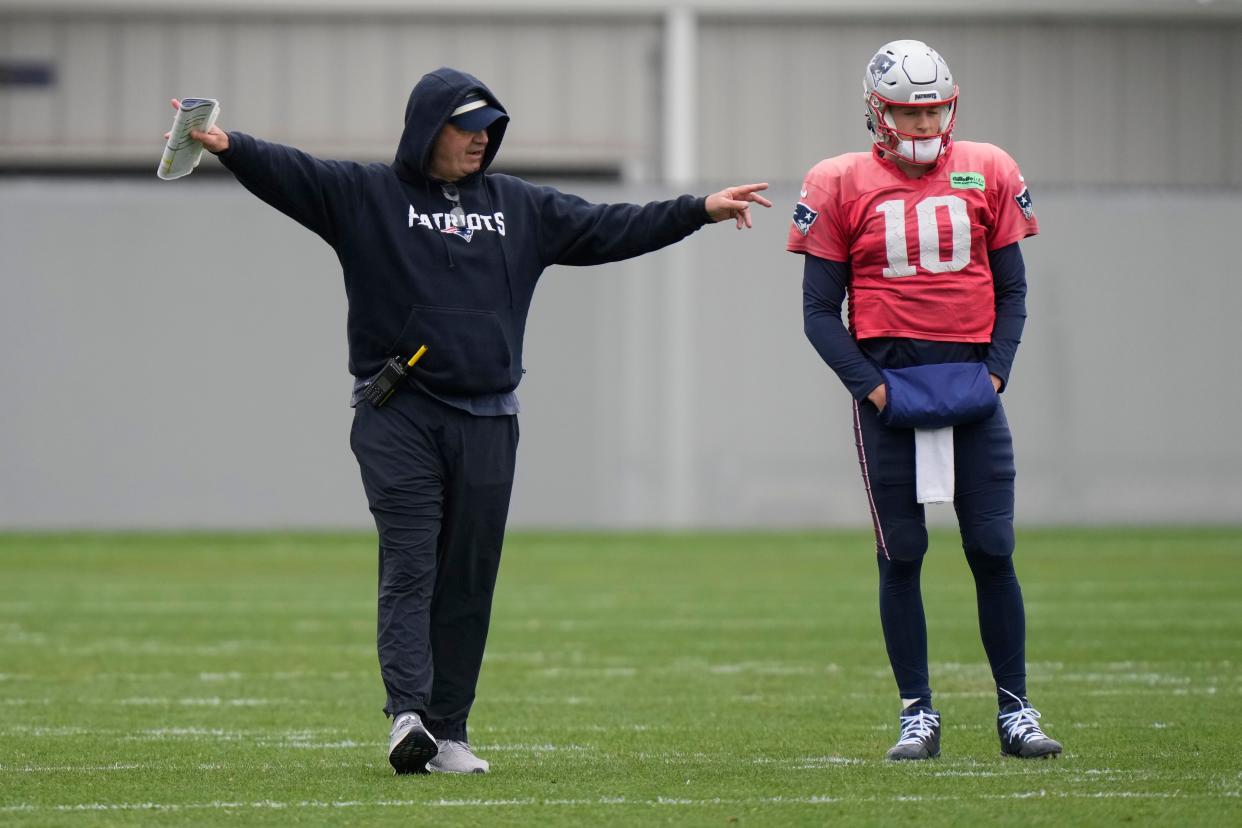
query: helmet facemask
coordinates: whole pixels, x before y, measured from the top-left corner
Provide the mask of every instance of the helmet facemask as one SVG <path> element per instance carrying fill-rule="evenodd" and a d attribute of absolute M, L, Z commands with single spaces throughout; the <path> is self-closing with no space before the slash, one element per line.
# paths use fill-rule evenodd
<path fill-rule="evenodd" d="M 867 124 L 874 137 L 874 141 L 886 153 L 909 163 L 922 165 L 935 163 L 950 144 L 956 117 L 957 90 L 954 86 L 954 94 L 946 100 L 937 100 L 924 103 L 909 103 L 886 99 L 872 91 L 867 96 L 868 117 Z M 942 106 L 939 131 L 932 134 L 918 134 L 902 132 L 897 128 L 891 111 L 893 107 L 922 107 Z"/>

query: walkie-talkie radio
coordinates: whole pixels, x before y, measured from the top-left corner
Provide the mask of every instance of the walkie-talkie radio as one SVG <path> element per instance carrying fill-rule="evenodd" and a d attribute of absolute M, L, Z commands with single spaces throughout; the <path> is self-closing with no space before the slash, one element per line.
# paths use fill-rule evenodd
<path fill-rule="evenodd" d="M 363 393 L 363 398 L 378 408 L 385 404 L 406 377 L 408 372 L 428 350 L 424 344 L 408 361 L 404 361 L 399 357 L 393 357 L 389 359 L 382 370 L 372 382 L 368 384 Z"/>

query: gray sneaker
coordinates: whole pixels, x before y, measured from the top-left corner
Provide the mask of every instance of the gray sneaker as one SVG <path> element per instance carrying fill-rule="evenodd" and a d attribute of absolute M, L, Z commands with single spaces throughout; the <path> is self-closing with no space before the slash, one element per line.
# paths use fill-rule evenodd
<path fill-rule="evenodd" d="M 886 753 L 886 759 L 891 761 L 914 760 L 924 760 L 937 757 L 940 753 L 940 713 L 925 706 L 912 706 L 902 711 L 900 718 L 900 732 L 899 741 Z"/>
<path fill-rule="evenodd" d="M 389 761 L 397 775 L 429 773 L 427 767 L 429 760 L 436 756 L 438 748 L 436 741 L 426 729 L 418 715 L 408 711 L 397 716 L 392 727 L 388 755 Z"/>
<path fill-rule="evenodd" d="M 427 766 L 429 771 L 434 772 L 466 774 L 480 774 L 488 772 L 490 766 L 488 762 L 476 756 L 468 743 L 464 741 L 450 740 L 439 740 L 439 752 L 430 761 Z"/>
<path fill-rule="evenodd" d="M 1038 722 L 1041 714 L 1024 699 L 1004 690 L 1015 700 L 1004 706 L 998 714 L 997 726 L 1002 755 L 1023 758 L 1054 758 L 1060 754 L 1063 749 L 1060 743 L 1044 734 Z"/>

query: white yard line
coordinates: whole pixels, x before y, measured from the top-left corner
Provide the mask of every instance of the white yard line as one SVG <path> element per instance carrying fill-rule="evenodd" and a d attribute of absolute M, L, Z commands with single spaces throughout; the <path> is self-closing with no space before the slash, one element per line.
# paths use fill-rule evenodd
<path fill-rule="evenodd" d="M 530 753 L 575 752 L 585 752 L 600 753 L 596 747 L 578 744 L 572 744 L 558 745 L 549 743 L 535 744 L 489 744 L 480 742 L 475 746 L 480 753 L 497 752 Z"/>
<path fill-rule="evenodd" d="M 1191 677 L 1179 674 L 1152 672 L 1062 672 L 1057 675 L 1057 681 L 1065 681 L 1084 682 L 1095 684 L 1132 683 L 1153 686 L 1180 685 L 1189 685 L 1195 680 Z"/>
<path fill-rule="evenodd" d="M 282 654 L 300 653 L 318 655 L 328 652 L 355 656 L 372 655 L 375 648 L 356 644 L 299 644 L 262 640 L 238 640 L 222 641 L 210 644 L 191 645 L 175 644 L 151 638 L 122 639 L 114 638 L 100 640 L 87 645 L 59 645 L 54 648 L 55 653 L 62 656 L 89 657 L 118 653 L 126 655 L 153 655 L 173 657 L 195 657 L 233 655 L 245 652 L 276 652 Z"/>
<path fill-rule="evenodd" d="M 543 807 L 689 807 L 781 805 L 829 805 L 867 803 L 954 802 L 985 800 L 1077 799 L 1134 799 L 1138 800 L 1234 798 L 1234 792 L 1189 795 L 1179 792 L 1109 791 L 1089 792 L 1052 792 L 1042 789 L 1004 794 L 972 796 L 904 795 L 877 797 L 812 796 L 751 798 L 710 798 L 702 799 L 667 797 L 646 798 L 606 797 L 595 799 L 458 799 L 348 800 L 326 801 L 311 800 L 289 801 L 260 800 L 245 802 L 216 801 L 201 803 L 165 803 L 149 802 L 127 803 L 88 803 L 39 805 L 26 803 L 0 806 L 0 813 L 153 811 L 166 812 L 208 810 L 251 810 L 440 807 L 472 808 Z"/>
<path fill-rule="evenodd" d="M 576 731 L 582 732 L 603 733 L 626 732 L 646 732 L 667 729 L 658 725 L 633 723 L 624 725 L 609 726 L 594 724 L 589 724 L 573 728 Z M 515 730 L 521 730 L 524 728 L 514 728 L 509 726 L 499 727 L 485 727 L 481 731 L 499 730 L 505 732 L 511 732 Z M 524 729 L 542 732 L 547 728 L 534 727 Z"/>
<path fill-rule="evenodd" d="M 1187 696 L 1215 696 L 1220 692 L 1216 686 L 1192 687 L 1175 687 L 1171 688 L 1139 686 L 1126 688 L 1087 690 L 1080 692 L 1084 695 L 1095 697 L 1174 696 L 1182 697 Z M 1242 693 L 1242 686 L 1233 686 L 1221 695 L 1237 695 Z"/>
<path fill-rule="evenodd" d="M 205 683 L 213 683 L 248 680 L 279 681 L 334 680 L 372 680 L 372 671 L 368 670 L 319 672 L 310 671 L 204 672 L 193 670 L 182 672 L 163 671 L 153 672 L 97 672 L 83 677 L 80 682 L 94 682 L 128 681 L 148 683 L 162 681 L 196 680 Z M 0 673 L 0 682 L 11 681 L 42 681 L 46 678 L 28 674 Z"/>
<path fill-rule="evenodd" d="M 823 756 L 784 758 L 776 758 L 762 757 L 753 759 L 751 763 L 757 765 L 792 766 L 802 769 L 821 768 L 833 766 L 858 765 L 868 764 L 867 760 L 833 755 L 834 756 Z"/>
<path fill-rule="evenodd" d="M 72 765 L 50 766 L 12 766 L 0 765 L 0 773 L 17 773 L 90 772 L 100 772 L 161 769 L 166 766 L 146 763 L 130 764 L 115 763 L 107 765 L 77 766 Z"/>
<path fill-rule="evenodd" d="M 277 705 L 282 706 L 305 704 L 305 700 L 299 700 L 284 698 L 232 698 L 210 697 L 188 697 L 175 699 L 164 697 L 132 697 L 118 700 L 114 703 L 127 706 L 168 706 L 172 705 L 202 707 L 251 707 Z"/>
<path fill-rule="evenodd" d="M 640 671 L 634 667 L 591 667 L 569 666 L 551 666 L 532 670 L 529 675 L 544 678 L 559 678 L 563 677 L 586 678 L 596 677 L 607 678 L 629 678 L 636 677 Z"/>
<path fill-rule="evenodd" d="M 777 662 L 741 662 L 729 664 L 713 664 L 707 667 L 708 672 L 716 675 L 727 674 L 788 675 L 818 675 L 826 672 L 823 667 L 817 666 L 781 663 Z"/>
<path fill-rule="evenodd" d="M 160 741 L 175 739 L 230 741 L 251 740 L 261 744 L 303 743 L 343 736 L 349 731 L 333 728 L 295 731 L 241 730 L 229 730 L 221 728 L 183 727 L 152 728 L 135 731 L 104 728 L 87 729 L 77 726 L 57 726 L 11 725 L 0 729 L 0 735 L 17 735 L 33 737 L 45 737 L 117 736 L 126 741 Z M 377 737 L 376 745 L 382 741 Z"/>
<path fill-rule="evenodd" d="M 524 706 L 545 705 L 564 705 L 573 706 L 597 704 L 603 702 L 594 698 L 576 695 L 566 696 L 533 695 L 527 696 L 514 696 L 501 694 L 492 696 L 490 700 L 493 703 L 516 704 Z"/>

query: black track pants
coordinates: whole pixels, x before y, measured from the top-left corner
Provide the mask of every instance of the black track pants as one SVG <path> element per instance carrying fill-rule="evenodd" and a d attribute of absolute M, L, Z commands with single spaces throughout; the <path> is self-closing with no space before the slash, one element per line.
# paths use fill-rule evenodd
<path fill-rule="evenodd" d="M 386 713 L 391 715 L 411 709 L 423 715 L 431 734 L 441 739 L 466 739 L 466 722 L 474 697 L 483 655 L 513 481 L 518 435 L 517 416 L 478 417 L 446 405 L 414 389 L 402 389 L 379 410 L 364 401 L 356 407 L 350 439 L 379 536 L 379 566 L 377 642 L 381 674 L 387 693 Z"/>

